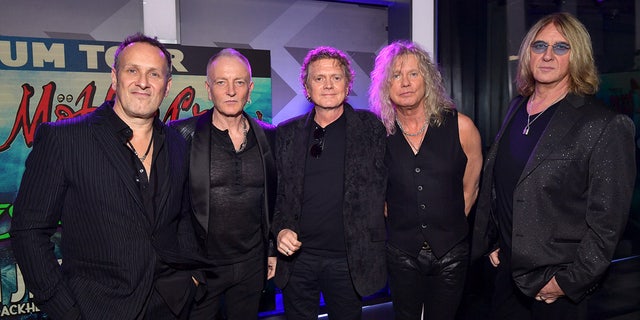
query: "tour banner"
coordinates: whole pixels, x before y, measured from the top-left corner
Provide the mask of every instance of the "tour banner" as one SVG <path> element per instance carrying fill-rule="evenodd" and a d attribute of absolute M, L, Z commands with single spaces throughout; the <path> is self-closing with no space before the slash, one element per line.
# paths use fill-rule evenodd
<path fill-rule="evenodd" d="M 11 236 L 9 232 L 13 213 L 13 205 L 24 169 L 24 163 L 31 149 L 36 129 L 40 123 L 72 118 L 92 112 L 106 100 L 112 100 L 115 94 L 111 87 L 111 68 L 114 54 L 119 44 L 115 42 L 14 37 L 0 36 L 0 270 L 1 282 L 0 299 L 2 306 L 0 317 L 4 319 L 43 319 L 47 318 L 32 301 L 29 290 L 24 283 L 19 266 L 15 263 L 11 247 Z M 205 89 L 206 67 L 209 58 L 223 48 L 216 48 L 174 45 L 166 45 L 173 58 L 173 84 L 160 109 L 159 118 L 165 122 L 201 114 L 212 106 Z M 250 103 L 244 109 L 251 116 L 271 123 L 271 79 L 270 52 L 265 50 L 237 49 L 251 62 L 254 85 Z M 57 245 L 61 236 L 58 232 L 52 239 L 60 263 L 63 258 Z"/>

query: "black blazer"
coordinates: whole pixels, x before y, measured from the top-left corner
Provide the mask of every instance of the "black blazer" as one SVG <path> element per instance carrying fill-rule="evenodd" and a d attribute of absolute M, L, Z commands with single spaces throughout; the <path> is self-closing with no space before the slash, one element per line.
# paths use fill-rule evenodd
<path fill-rule="evenodd" d="M 182 269 L 191 262 L 180 253 L 187 247 L 193 249 L 197 247 L 190 220 L 181 218 L 183 213 L 188 218 L 187 199 L 185 195 L 188 165 L 184 140 L 173 130 L 166 127 L 157 118 L 155 125 L 161 127 L 165 140 L 163 145 L 168 155 L 168 177 L 163 184 L 157 186 L 162 196 L 158 200 L 155 221 L 150 221 L 145 212 L 142 198 L 135 181 L 130 159 L 118 150 L 123 144 L 106 121 L 107 112 L 112 112 L 113 102 L 107 102 L 86 116 L 54 123 L 44 123 L 39 126 L 32 150 L 26 162 L 26 168 L 15 204 L 11 231 L 13 248 L 16 260 L 20 266 L 28 289 L 33 293 L 36 305 L 54 319 L 63 319 L 79 315 L 83 318 L 121 319 L 134 319 L 141 311 L 154 285 L 158 259 Z M 58 221 L 62 221 L 62 243 L 63 265 L 59 265 L 54 254 L 54 247 L 50 239 L 58 227 Z M 178 293 L 193 286 L 190 275 L 184 279 Z"/>
<path fill-rule="evenodd" d="M 185 119 L 170 122 L 169 125 L 179 131 L 182 136 L 186 139 L 190 156 L 190 190 L 193 216 L 195 220 L 197 234 L 201 244 L 206 245 L 209 222 L 209 200 L 210 178 L 208 174 L 210 166 L 210 148 L 211 144 L 210 127 L 213 109 L 209 109 L 201 115 Z M 252 131 L 255 135 L 262 160 L 265 177 L 262 209 L 263 213 L 262 221 L 263 239 L 268 249 L 267 254 L 275 256 L 273 241 L 270 241 L 270 226 L 276 194 L 277 175 L 275 161 L 273 152 L 275 136 L 275 127 L 269 124 L 255 119 L 244 113 L 245 118 L 248 119 Z"/>
<path fill-rule="evenodd" d="M 387 275 L 386 268 L 385 245 L 386 236 L 384 214 L 384 206 L 386 186 L 386 168 L 384 164 L 386 131 L 381 122 L 370 112 L 362 110 L 355 110 L 346 103 L 343 111 L 346 117 L 346 142 L 343 213 L 346 246 L 349 269 L 355 289 L 362 296 L 373 294 L 385 285 Z M 278 170 L 278 193 L 272 230 L 275 236 L 283 229 L 287 228 L 299 233 L 299 217 L 302 207 L 305 160 L 308 154 L 308 133 L 313 122 L 314 111 L 279 125 L 276 132 L 276 159 Z M 297 255 L 289 256 L 279 255 L 276 271 L 275 282 L 281 289 L 287 285 Z"/>
<path fill-rule="evenodd" d="M 609 265 L 618 241 L 626 225 L 636 173 L 634 134 L 634 125 L 628 116 L 617 114 L 606 108 L 595 97 L 570 94 L 561 101 L 524 168 L 513 194 L 512 275 L 515 282 L 522 292 L 532 298 L 555 275 L 558 283 L 567 296 L 574 301 L 579 301 L 593 291 Z M 524 107 L 526 99 L 518 96 L 513 101 L 494 143 L 489 152 L 485 163 L 483 179 L 476 212 L 472 251 L 472 259 L 491 252 L 497 240 L 497 226 L 493 217 L 494 192 L 493 175 L 496 154 L 505 129 L 518 109 Z"/>

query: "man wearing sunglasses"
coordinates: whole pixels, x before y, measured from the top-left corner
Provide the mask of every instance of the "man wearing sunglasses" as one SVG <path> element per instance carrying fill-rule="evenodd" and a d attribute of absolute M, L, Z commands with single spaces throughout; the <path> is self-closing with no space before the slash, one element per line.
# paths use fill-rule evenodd
<path fill-rule="evenodd" d="M 520 48 L 517 82 L 519 96 L 513 99 L 503 124 L 487 156 L 476 213 L 472 251 L 472 259 L 488 253 L 491 264 L 496 268 L 495 289 L 492 305 L 492 314 L 494 319 L 586 319 L 589 300 L 609 265 L 618 241 L 626 225 L 636 173 L 633 123 L 628 116 L 614 113 L 593 97 L 598 88 L 598 77 L 588 32 L 576 18 L 567 13 L 556 13 L 543 18 L 530 29 Z"/>
<path fill-rule="evenodd" d="M 272 230 L 277 239 L 278 258 L 275 282 L 283 291 L 285 313 L 288 320 L 317 318 L 320 292 L 322 292 L 330 319 L 361 319 L 361 297 L 372 294 L 383 287 L 386 283 L 384 205 L 384 194 L 386 183 L 384 164 L 385 140 L 385 128 L 372 112 L 355 109 L 345 102 L 352 85 L 353 73 L 349 61 L 343 52 L 329 47 L 319 47 L 309 52 L 304 61 L 300 77 L 307 99 L 315 106 L 309 113 L 279 125 L 276 134 L 276 160 L 278 171 L 278 190 Z"/>

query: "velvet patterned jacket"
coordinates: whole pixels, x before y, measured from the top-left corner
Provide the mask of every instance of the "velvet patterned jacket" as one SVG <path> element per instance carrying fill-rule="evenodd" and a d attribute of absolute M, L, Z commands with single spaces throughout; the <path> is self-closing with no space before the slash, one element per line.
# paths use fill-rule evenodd
<path fill-rule="evenodd" d="M 386 186 L 386 169 L 384 163 L 386 132 L 381 122 L 370 111 L 356 110 L 346 103 L 343 110 L 346 117 L 346 138 L 343 210 L 344 235 L 349 269 L 354 286 L 358 293 L 363 296 L 373 294 L 386 284 L 385 232 L 384 205 Z M 311 111 L 305 115 L 290 120 L 279 125 L 276 132 L 276 160 L 278 171 L 278 188 L 274 218 L 272 229 L 275 236 L 283 229 L 290 229 L 299 233 L 299 221 L 302 205 L 305 165 L 308 154 L 308 133 L 312 125 L 315 112 Z M 281 289 L 286 286 L 296 260 L 296 255 L 290 256 L 279 255 L 276 271 L 275 282 Z"/>

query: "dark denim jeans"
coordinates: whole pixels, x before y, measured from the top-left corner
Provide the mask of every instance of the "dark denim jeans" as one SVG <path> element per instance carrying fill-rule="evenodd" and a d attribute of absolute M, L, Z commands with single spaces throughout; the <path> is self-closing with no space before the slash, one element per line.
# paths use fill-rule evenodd
<path fill-rule="evenodd" d="M 291 277 L 283 290 L 283 299 L 286 316 L 288 320 L 308 320 L 313 319 L 317 320 L 318 316 L 320 292 L 322 292 L 328 314 L 330 320 L 360 320 L 362 312 L 362 300 L 353 287 L 346 257 L 334 258 L 315 255 L 307 253 L 303 250 L 296 259 Z"/>

